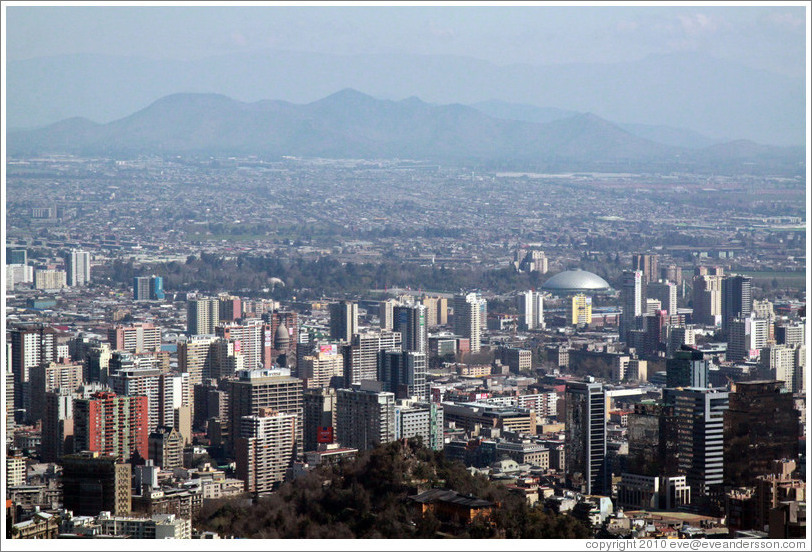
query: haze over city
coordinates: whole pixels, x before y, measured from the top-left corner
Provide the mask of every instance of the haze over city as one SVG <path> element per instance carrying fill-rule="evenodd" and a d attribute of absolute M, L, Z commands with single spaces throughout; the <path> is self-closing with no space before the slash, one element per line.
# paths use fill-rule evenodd
<path fill-rule="evenodd" d="M 808 327 L 806 321 L 808 230 L 810 5 L 798 1 L 779 5 L 339 5 L 62 5 L 3 2 L 4 368 L 4 549 L 22 549 L 17 539 L 110 539 L 177 539 L 177 547 L 240 548 L 245 539 L 298 539 L 305 550 L 319 539 L 391 539 L 382 545 L 413 549 L 412 539 L 452 539 L 451 549 L 512 548 L 510 538 L 557 539 L 553 546 L 581 550 L 589 539 L 713 539 L 726 549 L 757 539 L 783 539 L 788 548 L 809 545 L 806 528 Z"/>

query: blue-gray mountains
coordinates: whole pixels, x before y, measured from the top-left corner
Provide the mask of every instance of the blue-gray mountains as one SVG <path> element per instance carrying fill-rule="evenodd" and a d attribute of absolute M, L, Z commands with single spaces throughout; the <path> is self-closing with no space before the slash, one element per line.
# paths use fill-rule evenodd
<path fill-rule="evenodd" d="M 155 154 L 172 155 L 256 155 L 271 159 L 285 156 L 344 158 L 393 158 L 429 160 L 440 163 L 468 163 L 563 170 L 587 170 L 647 167 L 656 170 L 692 170 L 712 163 L 726 169 L 744 165 L 768 171 L 802 166 L 804 149 L 761 146 L 744 140 L 691 148 L 660 143 L 639 136 L 594 115 L 549 112 L 545 122 L 501 118 L 487 115 L 481 109 L 494 113 L 495 105 L 477 108 L 458 104 L 434 105 L 413 97 L 401 101 L 379 100 L 349 88 L 312 103 L 302 104 L 268 100 L 248 103 L 213 94 L 172 94 L 127 117 L 102 125 L 82 118 L 71 118 L 40 129 L 8 132 L 7 152 L 12 155 L 59 153 L 120 157 Z M 521 110 L 521 106 L 501 106 L 508 109 Z M 669 130 L 683 134 L 689 131 Z"/>
<path fill-rule="evenodd" d="M 216 93 L 249 103 L 273 97 L 301 104 L 313 102 L 345 88 L 360 90 L 376 98 L 397 100 L 413 96 L 438 104 L 462 103 L 468 105 L 495 99 L 504 102 L 554 108 L 563 112 L 592 113 L 609 121 L 690 129 L 714 140 L 743 139 L 769 145 L 804 145 L 806 97 L 804 77 L 792 78 L 697 54 L 654 55 L 637 61 L 607 64 L 499 65 L 468 57 L 404 55 L 337 55 L 276 51 L 248 54 L 232 54 L 186 61 L 91 55 L 71 55 L 10 61 L 7 66 L 7 128 L 35 128 L 76 116 L 102 123 L 120 119 L 163 97 L 177 93 Z"/>

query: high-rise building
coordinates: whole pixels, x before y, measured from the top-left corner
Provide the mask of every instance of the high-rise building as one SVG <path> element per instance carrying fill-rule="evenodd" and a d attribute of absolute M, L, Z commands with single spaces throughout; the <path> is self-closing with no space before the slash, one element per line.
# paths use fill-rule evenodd
<path fill-rule="evenodd" d="M 290 376 L 290 369 L 279 369 L 245 370 L 238 372 L 236 380 L 226 382 L 226 389 L 229 395 L 228 410 L 227 430 L 231 440 L 231 450 L 233 450 L 234 439 L 240 435 L 241 420 L 243 416 L 255 416 L 259 414 L 260 408 L 269 408 L 285 414 L 295 414 L 298 420 L 303 420 L 302 387 L 302 380 Z M 302 424 L 297 424 L 296 444 L 299 455 L 302 451 Z"/>
<path fill-rule="evenodd" d="M 32 367 L 46 364 L 57 361 L 56 332 L 51 328 L 41 325 L 31 325 L 9 329 L 11 341 L 11 368 L 14 378 L 14 408 L 30 410 L 31 406 L 31 389 L 29 379 L 29 372 Z"/>
<path fill-rule="evenodd" d="M 377 380 L 383 383 L 383 389 L 395 394 L 396 398 L 408 399 L 414 397 L 421 401 L 428 401 L 427 366 L 426 355 L 415 351 L 397 351 L 381 351 L 379 355 L 379 367 Z"/>
<path fill-rule="evenodd" d="M 151 323 L 141 323 L 128 326 L 118 325 L 112 328 L 108 329 L 108 340 L 113 349 L 126 351 L 138 354 L 146 352 L 156 352 L 161 350 L 161 328 L 155 326 Z"/>
<path fill-rule="evenodd" d="M 60 289 L 67 286 L 67 273 L 61 270 L 41 269 L 36 269 L 34 272 L 34 288 L 39 290 Z"/>
<path fill-rule="evenodd" d="M 189 373 L 189 381 L 191 386 L 199 384 L 204 380 L 214 376 L 211 374 L 213 361 L 213 346 L 219 339 L 210 335 L 191 335 L 185 340 L 178 340 L 177 346 L 178 362 L 178 368 L 180 372 Z M 222 340 L 228 344 L 229 340 Z"/>
<path fill-rule="evenodd" d="M 299 369 L 299 375 L 303 382 L 305 388 L 340 387 L 343 385 L 344 375 L 344 359 L 343 355 L 339 353 L 337 345 L 320 346 L 318 354 L 305 356 Z"/>
<path fill-rule="evenodd" d="M 678 289 L 682 286 L 682 269 L 679 265 L 671 264 L 660 268 L 660 279 L 675 283 Z"/>
<path fill-rule="evenodd" d="M 295 414 L 282 413 L 269 408 L 260 408 L 256 415 L 244 416 L 240 418 L 239 436 L 236 440 L 235 450 L 237 478 L 244 481 L 246 492 L 258 495 L 272 492 L 285 478 L 286 472 L 292 465 L 296 457 L 297 435 L 301 435 L 301 428 L 297 428 L 301 418 Z"/>
<path fill-rule="evenodd" d="M 751 315 L 746 318 L 735 318 L 728 323 L 726 360 L 736 361 L 750 358 L 758 355 L 760 350 L 766 347 L 769 332 L 767 320 L 755 318 Z"/>
<path fill-rule="evenodd" d="M 165 294 L 163 284 L 163 277 L 154 275 L 150 276 L 150 299 L 155 300 L 162 300 L 165 298 Z"/>
<path fill-rule="evenodd" d="M 219 318 L 220 322 L 231 322 L 236 321 L 242 317 L 242 303 L 240 297 L 226 294 L 222 294 L 218 296 L 219 308 Z"/>
<path fill-rule="evenodd" d="M 681 349 L 684 344 L 692 348 L 695 344 L 695 327 L 692 325 L 674 325 L 668 324 L 664 329 L 664 335 L 666 342 L 666 357 L 672 357 L 675 352 Z"/>
<path fill-rule="evenodd" d="M 724 416 L 727 409 L 729 400 L 727 391 L 722 389 L 685 387 L 678 389 L 667 389 L 664 395 L 667 404 L 673 404 L 677 424 L 679 467 L 681 473 L 685 474 L 690 487 L 692 504 L 702 511 L 718 511 L 722 497 L 724 469 Z"/>
<path fill-rule="evenodd" d="M 444 449 L 443 430 L 443 406 L 439 404 L 409 400 L 397 400 L 394 409 L 395 423 L 395 439 L 412 439 L 418 437 L 422 440 L 424 446 L 433 450 L 440 450 Z"/>
<path fill-rule="evenodd" d="M 6 264 L 6 280 L 7 288 L 9 291 L 14 289 L 14 286 L 18 283 L 34 283 L 34 269 L 30 266 L 22 264 Z"/>
<path fill-rule="evenodd" d="M 100 512 L 105 511 L 118 515 L 128 515 L 131 510 L 131 465 L 120 461 L 115 455 L 106 455 L 95 452 L 83 451 L 77 454 L 67 455 L 62 460 L 63 507 L 67 510 L 72 511 L 75 516 L 97 516 Z"/>
<path fill-rule="evenodd" d="M 394 393 L 382 391 L 382 382 L 365 381 L 360 384 L 355 384 L 349 389 L 337 389 L 337 439 L 343 446 L 363 450 L 368 450 L 380 445 L 393 441 L 395 437 Z"/>
<path fill-rule="evenodd" d="M 784 459 L 797 460 L 799 452 L 799 412 L 795 409 L 792 394 L 784 388 L 783 382 L 765 380 L 734 383 L 729 396 L 729 406 L 724 415 L 724 474 L 725 484 L 734 487 L 753 486 L 757 476 L 770 474 L 773 461 Z"/>
<path fill-rule="evenodd" d="M 63 388 L 47 392 L 44 399 L 44 412 L 42 426 L 42 439 L 41 458 L 43 462 L 58 462 L 62 456 L 73 452 L 73 439 L 74 429 L 73 402 L 74 396 L 71 390 Z"/>
<path fill-rule="evenodd" d="M 649 402 L 635 404 L 634 412 L 628 415 L 629 452 L 627 466 L 629 473 L 648 476 L 673 476 L 679 473 L 677 450 L 677 428 L 673 405 Z"/>
<path fill-rule="evenodd" d="M 518 249 L 514 256 L 515 261 L 514 262 L 519 272 L 537 272 L 545 275 L 548 271 L 548 260 L 543 250 L 530 250 Z"/>
<path fill-rule="evenodd" d="M 32 367 L 30 372 L 31 407 L 28 413 L 28 419 L 33 422 L 43 419 L 46 393 L 61 389 L 72 391 L 79 387 L 83 382 L 83 366 L 78 363 L 67 363 L 63 364 L 52 362 Z"/>
<path fill-rule="evenodd" d="M 379 302 L 379 325 L 381 329 L 392 330 L 394 322 L 394 307 L 399 303 L 392 299 Z"/>
<path fill-rule="evenodd" d="M 627 365 L 626 370 L 625 377 L 627 381 L 635 381 L 644 382 L 648 380 L 648 365 L 646 360 L 634 359 L 630 359 Z"/>
<path fill-rule="evenodd" d="M 639 270 L 634 271 L 627 271 L 623 273 L 621 285 L 621 295 L 622 309 L 620 325 L 620 336 L 621 340 L 628 343 L 630 339 L 630 332 L 636 328 L 636 317 L 641 316 L 643 307 L 643 294 L 642 290 L 643 282 L 643 272 Z"/>
<path fill-rule="evenodd" d="M 153 275 L 144 277 L 134 277 L 133 282 L 133 298 L 135 301 L 156 300 L 161 300 L 165 298 L 163 286 L 163 277 Z"/>
<path fill-rule="evenodd" d="M 532 367 L 532 352 L 528 349 L 524 349 L 516 347 L 503 347 L 499 348 L 497 353 L 503 365 L 509 367 L 510 372 L 516 374 L 529 372 Z"/>
<path fill-rule="evenodd" d="M 401 349 L 405 351 L 413 351 L 425 354 L 428 353 L 428 337 L 426 318 L 426 307 L 421 304 L 395 306 L 393 309 L 393 330 L 401 333 Z"/>
<path fill-rule="evenodd" d="M 695 324 L 716 325 L 720 322 L 721 318 L 722 277 L 717 275 L 703 274 L 701 273 L 693 277 L 693 312 L 692 319 Z"/>
<path fill-rule="evenodd" d="M 67 285 L 72 287 L 77 286 L 83 286 L 90 283 L 90 253 L 85 251 L 70 250 L 72 251 L 65 257 L 67 277 Z"/>
<path fill-rule="evenodd" d="M 592 298 L 583 294 L 575 294 L 567 300 L 567 315 L 568 323 L 577 326 L 585 326 L 591 324 L 592 314 Z"/>
<path fill-rule="evenodd" d="M 150 277 L 136 277 L 133 278 L 133 300 L 138 301 L 150 300 Z"/>
<path fill-rule="evenodd" d="M 401 332 L 382 330 L 378 332 L 367 332 L 353 335 L 350 344 L 343 347 L 344 367 L 344 387 L 366 380 L 376 380 L 378 376 L 378 359 L 380 351 L 401 349 Z"/>
<path fill-rule="evenodd" d="M 519 309 L 521 314 L 523 312 L 524 328 L 528 330 L 545 329 L 543 302 L 543 295 L 539 292 L 533 290 L 529 290 L 519 295 Z"/>
<path fill-rule="evenodd" d="M 470 353 L 479 353 L 481 345 L 481 331 L 482 323 L 481 319 L 483 299 L 479 298 L 476 293 L 470 293 L 466 294 L 459 294 L 454 296 L 454 332 L 457 334 L 470 340 Z"/>
<path fill-rule="evenodd" d="M 337 397 L 336 388 L 320 388 L 318 389 L 308 389 L 304 391 L 303 400 L 303 427 L 304 451 L 315 451 L 321 443 L 329 444 L 334 442 L 335 436 Z"/>
<path fill-rule="evenodd" d="M 21 451 L 17 450 L 10 450 L 8 454 L 6 454 L 6 488 L 25 485 L 26 481 L 26 474 L 27 470 L 26 465 L 26 457 L 21 454 Z"/>
<path fill-rule="evenodd" d="M 805 344 L 805 322 L 797 322 L 780 325 L 775 326 L 775 339 L 776 343 L 790 346 L 798 344 Z"/>
<path fill-rule="evenodd" d="M 796 356 L 795 357 L 795 368 L 793 390 L 796 393 L 805 393 L 806 387 L 806 380 L 805 376 L 806 368 L 806 360 L 807 356 L 806 351 L 806 345 L 799 344 L 794 346 Z"/>
<path fill-rule="evenodd" d="M 448 324 L 448 299 L 445 297 L 437 297 L 437 325 L 443 326 Z"/>
<path fill-rule="evenodd" d="M 148 432 L 154 431 L 161 423 L 163 416 L 160 399 L 162 370 L 155 368 L 130 368 L 117 371 L 108 377 L 108 383 L 113 392 L 120 396 L 139 397 L 148 397 L 148 415 L 147 422 Z"/>
<path fill-rule="evenodd" d="M 14 428 L 15 390 L 15 380 L 14 373 L 12 369 L 12 343 L 7 341 L 5 345 L 6 351 L 4 371 L 5 377 L 5 410 L 6 432 L 6 445 L 10 444 L 13 440 Z"/>
<path fill-rule="evenodd" d="M 6 264 L 14 264 L 27 265 L 27 249 L 7 249 L 7 253 Z"/>
<path fill-rule="evenodd" d="M 74 404 L 74 449 L 81 451 L 93 451 L 127 460 L 137 451 L 142 458 L 148 457 L 149 414 L 148 398 L 144 396 L 117 396 L 114 392 L 102 392 L 93 393 L 89 398 L 75 399 Z"/>
<path fill-rule="evenodd" d="M 644 291 L 648 283 L 656 282 L 659 278 L 658 259 L 658 255 L 654 254 L 635 254 L 632 258 L 632 269 L 635 271 L 641 271 L 642 273 Z"/>
<path fill-rule="evenodd" d="M 187 300 L 187 334 L 192 335 L 211 335 L 215 333 L 215 329 L 219 322 L 219 300 L 215 298 L 199 298 Z"/>
<path fill-rule="evenodd" d="M 252 319 L 243 319 L 241 323 L 224 323 L 216 326 L 213 333 L 218 337 L 228 340 L 235 341 L 234 352 L 244 356 L 246 369 L 260 369 L 272 367 L 273 342 L 264 335 L 271 332 L 271 326 L 260 319 Z"/>
<path fill-rule="evenodd" d="M 100 343 L 99 345 L 91 347 L 86 358 L 86 380 L 89 382 L 98 382 L 106 384 L 109 373 L 109 365 L 112 358 L 112 352 L 108 343 Z"/>
<path fill-rule="evenodd" d="M 351 341 L 353 334 L 358 333 L 358 305 L 350 301 L 343 301 L 330 304 L 330 335 L 331 339 L 341 340 L 348 343 Z"/>
<path fill-rule="evenodd" d="M 710 361 L 704 359 L 703 352 L 696 350 L 687 348 L 675 352 L 673 358 L 666 359 L 666 387 L 671 388 L 686 387 L 707 388 L 709 380 L 709 369 Z"/>
<path fill-rule="evenodd" d="M 565 389 L 566 418 L 565 429 L 566 470 L 568 478 L 574 484 L 580 484 L 581 491 L 586 494 L 604 494 L 608 491 L 606 423 L 606 398 L 602 383 L 585 382 L 567 382 Z"/>
<path fill-rule="evenodd" d="M 797 364 L 797 349 L 802 346 L 774 345 L 760 349 L 760 361 L 762 372 L 770 378 L 780 381 L 790 393 L 801 391 L 795 385 L 797 381 L 796 373 L 803 370 Z"/>
<path fill-rule="evenodd" d="M 194 400 L 193 387 L 189 381 L 189 373 L 162 373 L 159 379 L 159 409 L 160 415 L 159 426 L 173 427 L 181 436 L 185 444 L 192 443 L 192 415 L 194 407 Z"/>
<path fill-rule="evenodd" d="M 227 427 L 229 395 L 227 391 L 230 380 L 206 380 L 202 384 L 194 385 L 193 416 L 193 427 L 197 429 L 207 429 L 208 420 L 216 419 L 220 427 L 221 441 L 227 441 Z"/>
<path fill-rule="evenodd" d="M 722 331 L 726 335 L 729 330 L 731 322 L 735 319 L 740 319 L 749 318 L 752 311 L 753 302 L 752 297 L 752 279 L 746 276 L 737 275 L 733 276 L 728 276 L 722 279 L 722 299 L 721 303 L 722 325 Z"/>
<path fill-rule="evenodd" d="M 659 300 L 663 310 L 666 310 L 669 315 L 673 315 L 677 314 L 677 285 L 669 281 L 662 281 L 658 282 L 649 282 L 647 285 L 647 297 Z"/>
<path fill-rule="evenodd" d="M 437 326 L 437 306 L 438 304 L 437 297 L 425 296 L 421 298 L 420 302 L 426 309 L 426 328 Z"/>
<path fill-rule="evenodd" d="M 153 461 L 155 465 L 165 470 L 170 471 L 175 468 L 183 468 L 183 460 L 184 438 L 173 426 L 160 426 L 149 434 L 148 441 L 148 449 L 149 459 Z"/>

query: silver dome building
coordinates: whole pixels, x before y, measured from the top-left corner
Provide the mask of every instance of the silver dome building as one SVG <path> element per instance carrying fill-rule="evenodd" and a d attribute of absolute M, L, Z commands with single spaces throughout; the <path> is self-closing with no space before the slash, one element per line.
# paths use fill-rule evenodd
<path fill-rule="evenodd" d="M 562 272 L 548 279 L 542 286 L 543 290 L 556 294 L 587 293 L 598 293 L 610 291 L 610 286 L 608 282 L 596 274 L 584 270 L 576 269 Z"/>

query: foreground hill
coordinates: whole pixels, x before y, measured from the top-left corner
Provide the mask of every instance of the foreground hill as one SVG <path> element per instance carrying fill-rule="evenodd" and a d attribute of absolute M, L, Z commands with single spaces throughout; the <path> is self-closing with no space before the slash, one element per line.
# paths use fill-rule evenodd
<path fill-rule="evenodd" d="M 361 454 L 355 461 L 332 467 L 323 467 L 302 478 L 285 484 L 273 495 L 247 507 L 231 500 L 205 506 L 194 523 L 196 528 L 242 538 L 433 538 L 439 536 L 482 538 L 589 538 L 592 532 L 577 520 L 568 516 L 544 512 L 540 509 L 529 509 L 524 498 L 509 493 L 504 487 L 490 483 L 485 477 L 472 477 L 462 464 L 447 462 L 441 452 L 433 452 L 413 443 L 406 445 L 395 442 Z M 480 520 L 465 524 L 441 521 L 432 514 L 420 515 L 411 508 L 407 497 L 415 493 L 415 481 L 422 486 L 442 486 L 500 504 L 494 511 L 491 524 Z"/>

